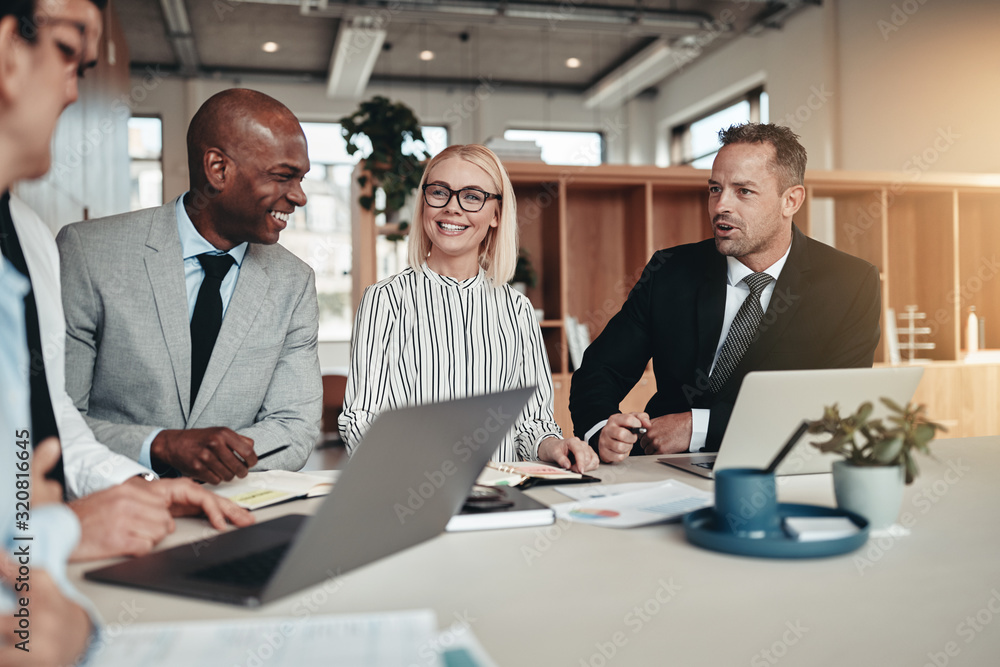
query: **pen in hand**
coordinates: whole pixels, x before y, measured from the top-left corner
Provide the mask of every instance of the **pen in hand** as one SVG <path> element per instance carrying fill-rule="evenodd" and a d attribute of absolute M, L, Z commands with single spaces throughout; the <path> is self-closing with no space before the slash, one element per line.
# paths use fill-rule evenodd
<path fill-rule="evenodd" d="M 273 455 L 288 449 L 290 445 L 286 445 L 280 446 L 267 452 L 260 454 L 257 458 L 258 463 L 262 460 Z M 248 463 L 238 454 L 235 455 L 246 465 Z"/>
<path fill-rule="evenodd" d="M 289 448 L 290 445 L 284 445 L 276 448 L 267 452 L 260 454 L 257 458 L 258 462 L 264 459 L 273 455 L 281 452 Z"/>
<path fill-rule="evenodd" d="M 633 434 L 638 436 L 641 439 L 647 432 L 647 428 L 639 426 L 641 427 L 624 427 Z"/>

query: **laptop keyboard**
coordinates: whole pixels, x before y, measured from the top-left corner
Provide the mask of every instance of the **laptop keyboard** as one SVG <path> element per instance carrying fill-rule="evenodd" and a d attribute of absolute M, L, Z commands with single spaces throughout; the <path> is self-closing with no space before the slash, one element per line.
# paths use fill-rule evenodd
<path fill-rule="evenodd" d="M 696 462 L 693 462 L 693 465 L 699 467 L 710 470 L 714 469 L 715 461 Z"/>
<path fill-rule="evenodd" d="M 290 546 L 291 542 L 287 542 L 271 548 L 210 566 L 206 568 L 189 573 L 189 577 L 218 583 L 247 586 L 266 582 L 272 574 Z"/>

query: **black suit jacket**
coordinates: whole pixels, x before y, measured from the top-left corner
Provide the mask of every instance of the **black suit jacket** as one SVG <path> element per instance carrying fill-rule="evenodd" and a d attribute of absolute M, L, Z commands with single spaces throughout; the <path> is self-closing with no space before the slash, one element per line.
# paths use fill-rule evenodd
<path fill-rule="evenodd" d="M 626 301 L 586 352 L 581 366 L 573 375 L 569 402 L 576 436 L 581 437 L 597 423 L 619 412 L 619 403 L 636 384 L 651 357 L 658 390 L 645 407 L 651 418 L 703 407 L 712 410 L 705 449 L 717 451 L 744 376 L 752 370 L 812 369 L 871 366 L 880 334 L 879 325 L 881 303 L 879 274 L 873 265 L 807 237 L 794 226 L 791 250 L 775 287 L 756 338 L 725 385 L 715 395 L 708 391 L 708 376 L 721 334 L 726 297 L 727 259 L 716 250 L 714 239 L 655 252 Z M 643 454 L 637 445 L 632 454 Z"/>

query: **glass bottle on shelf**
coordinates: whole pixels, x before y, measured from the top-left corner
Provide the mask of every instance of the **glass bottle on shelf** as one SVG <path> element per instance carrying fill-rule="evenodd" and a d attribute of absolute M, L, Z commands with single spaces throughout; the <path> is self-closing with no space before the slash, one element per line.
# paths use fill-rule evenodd
<path fill-rule="evenodd" d="M 970 306 L 966 327 L 966 350 L 968 354 L 976 353 L 979 348 L 979 325 L 977 316 L 975 310 L 975 306 Z"/>

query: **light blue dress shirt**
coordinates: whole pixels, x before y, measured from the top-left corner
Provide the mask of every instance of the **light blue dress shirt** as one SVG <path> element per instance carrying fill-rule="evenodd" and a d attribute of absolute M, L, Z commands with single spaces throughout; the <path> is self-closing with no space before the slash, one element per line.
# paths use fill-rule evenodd
<path fill-rule="evenodd" d="M 39 507 L 17 496 L 19 481 L 27 479 L 23 475 L 30 472 L 31 443 L 27 441 L 23 449 L 18 446 L 18 441 L 31 439 L 17 434 L 30 431 L 28 360 L 23 298 L 29 289 L 29 282 L 4 257 L 0 256 L 0 342 L 0 416 L 0 488 L 6 496 L 0 503 L 0 542 L 7 555 L 28 552 L 28 564 L 32 571 L 45 569 L 65 595 L 90 611 L 90 604 L 68 582 L 65 569 L 68 558 L 79 538 L 80 528 L 74 513 L 64 504 L 56 503 Z M 0 587 L 0 612 L 5 618 L 14 609 L 17 597 L 6 584 Z M 26 458 L 18 457 L 20 451 L 28 452 Z"/>
<path fill-rule="evenodd" d="M 186 289 L 188 300 L 188 310 L 189 322 L 193 314 L 199 291 L 205 276 L 205 272 L 196 256 L 206 253 L 219 255 L 228 254 L 234 258 L 235 264 L 223 279 L 220 289 L 224 317 L 236 287 L 239 274 L 248 246 L 245 242 L 231 249 L 227 253 L 216 248 L 199 233 L 186 211 L 184 200 L 188 193 L 176 200 L 175 212 L 183 259 Z M 152 441 L 163 429 L 159 428 L 153 430 L 144 440 L 138 463 L 148 468 L 152 468 L 150 450 Z"/>

